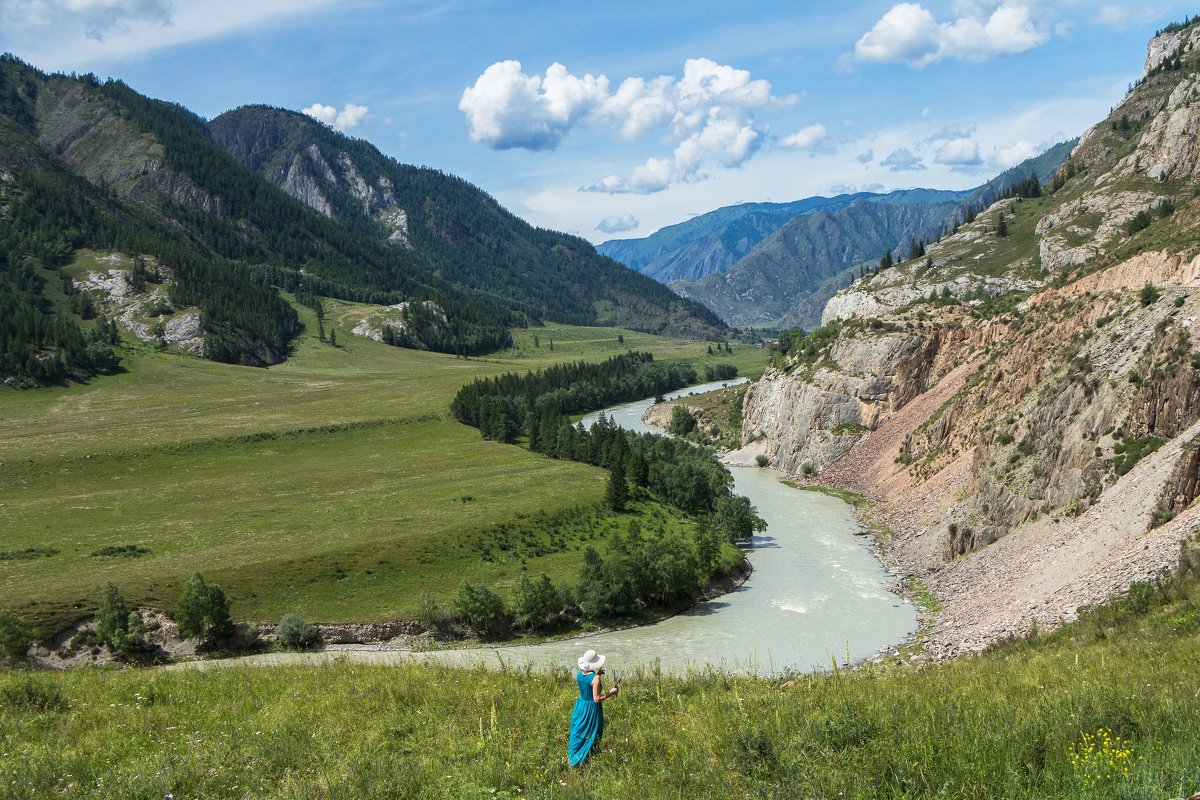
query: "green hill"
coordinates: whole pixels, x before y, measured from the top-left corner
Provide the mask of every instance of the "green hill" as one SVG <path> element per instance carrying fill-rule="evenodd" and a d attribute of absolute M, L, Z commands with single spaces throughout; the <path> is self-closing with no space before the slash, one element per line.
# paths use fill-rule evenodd
<path fill-rule="evenodd" d="M 463 180 L 432 169 L 405 165 L 385 156 L 367 141 L 350 138 L 300 113 L 266 106 L 247 106 L 222 114 L 208 123 L 214 140 L 243 164 L 328 217 L 383 243 L 453 284 L 493 296 L 535 318 L 570 324 L 617 324 L 652 332 L 701 338 L 718 335 L 723 326 L 717 317 L 698 303 L 682 299 L 663 286 L 595 252 L 591 245 L 578 237 L 533 227 L 501 207 L 492 197 Z"/>

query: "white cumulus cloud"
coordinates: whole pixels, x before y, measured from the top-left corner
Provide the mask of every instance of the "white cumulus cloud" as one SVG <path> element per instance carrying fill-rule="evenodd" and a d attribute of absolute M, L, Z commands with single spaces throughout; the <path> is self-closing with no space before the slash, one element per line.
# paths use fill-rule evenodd
<path fill-rule="evenodd" d="M 945 164 L 952 166 L 977 166 L 983 162 L 978 143 L 968 138 L 959 138 L 946 141 L 938 151 L 934 158 L 935 163 Z"/>
<path fill-rule="evenodd" d="M 992 165 L 1002 170 L 1007 169 L 1037 155 L 1047 149 L 1047 145 L 1039 145 L 1022 138 L 1009 147 L 997 149 L 990 160 Z"/>
<path fill-rule="evenodd" d="M 807 152 L 813 155 L 833 153 L 836 149 L 828 135 L 825 126 L 820 124 L 812 124 L 780 140 L 780 147 Z"/>
<path fill-rule="evenodd" d="M 303 113 L 343 131 L 348 131 L 359 125 L 365 118 L 369 111 L 369 107 L 352 103 L 346 103 L 340 112 L 336 107 L 316 103 L 301 110 Z"/>
<path fill-rule="evenodd" d="M 1050 34 L 1035 19 L 1029 7 L 1021 2 L 985 3 L 960 3 L 955 6 L 962 16 L 950 22 L 937 22 L 931 12 L 918 3 L 897 3 L 866 33 L 857 41 L 853 53 L 854 60 L 881 63 L 902 61 L 918 69 L 947 58 L 981 61 L 1001 55 L 1020 53 L 1047 42 Z"/>
<path fill-rule="evenodd" d="M 670 157 L 652 156 L 625 176 L 610 175 L 585 188 L 591 192 L 652 194 L 674 183 L 701 180 L 712 166 L 732 168 L 742 165 L 760 148 L 766 132 L 753 118 L 757 110 L 794 104 L 795 97 L 774 97 L 769 81 L 753 79 L 749 72 L 703 58 L 686 60 L 680 77 L 627 78 L 612 92 L 607 76 L 575 76 L 559 63 L 552 64 L 543 76 L 525 74 L 519 61 L 494 62 L 462 95 L 458 108 L 465 113 L 469 137 L 496 150 L 520 148 L 536 151 L 555 149 L 575 129 L 602 129 L 627 142 L 657 130 L 675 143 Z"/>
<path fill-rule="evenodd" d="M 609 216 L 605 218 L 596 226 L 596 230 L 609 234 L 613 234 L 633 230 L 639 227 L 640 223 L 639 219 L 632 214 L 619 217 L 617 216 Z"/>

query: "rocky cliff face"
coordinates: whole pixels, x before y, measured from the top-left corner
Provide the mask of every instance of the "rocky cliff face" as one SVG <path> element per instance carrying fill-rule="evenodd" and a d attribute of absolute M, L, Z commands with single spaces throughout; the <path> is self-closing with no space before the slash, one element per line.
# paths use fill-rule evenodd
<path fill-rule="evenodd" d="M 210 123 L 214 139 L 245 166 L 258 172 L 289 195 L 324 215 L 355 227 L 365 227 L 393 245 L 409 247 L 408 212 L 398 203 L 392 180 L 380 172 L 377 165 L 360 164 L 348 153 L 334 145 L 334 137 L 326 136 L 318 143 L 309 135 L 317 124 L 299 115 L 272 109 L 242 109 L 219 116 Z"/>
<path fill-rule="evenodd" d="M 89 91 L 85 85 L 64 77 L 50 76 L 38 94 L 36 111 L 38 140 L 94 183 L 103 183 L 132 199 L 153 203 L 166 197 L 187 207 L 217 214 L 225 213 L 221 200 L 200 189 L 187 175 L 168 170 L 163 148 L 151 135 L 141 132 L 133 122 L 121 114 L 115 104 Z"/>
<path fill-rule="evenodd" d="M 1110 117 L 1092 128 L 1042 197 L 1003 200 L 927 250 L 927 256 L 858 281 L 828 302 L 822 318 L 829 327 L 801 341 L 746 394 L 743 440 L 767 451 L 775 467 L 869 495 L 895 533 L 884 548 L 897 567 L 926 581 L 945 609 L 925 641 L 935 656 L 973 650 L 1036 624 L 1045 628 L 1173 563 L 1181 543 L 1200 532 L 1200 506 L 1195 506 L 1200 459 L 1200 346 L 1192 339 L 1200 308 L 1200 182 L 1191 134 L 1200 113 L 1200 92 L 1194 92 L 1200 54 L 1192 54 L 1200 29 L 1193 27 L 1151 41 L 1145 77 Z"/>

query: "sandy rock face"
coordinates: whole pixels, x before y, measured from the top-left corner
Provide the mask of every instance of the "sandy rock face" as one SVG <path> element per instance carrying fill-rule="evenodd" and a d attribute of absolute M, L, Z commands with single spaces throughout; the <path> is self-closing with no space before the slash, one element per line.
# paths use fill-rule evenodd
<path fill-rule="evenodd" d="M 748 390 L 744 405 L 743 442 L 757 436 L 766 436 L 765 452 L 774 467 L 785 471 L 800 472 L 805 464 L 818 471 L 837 461 L 861 438 L 865 429 L 875 427 L 887 416 L 902 407 L 919 392 L 931 364 L 929 340 L 900 332 L 881 335 L 867 334 L 839 339 L 830 350 L 834 365 L 821 367 L 811 375 L 771 370 Z"/>
<path fill-rule="evenodd" d="M 130 282 L 130 270 L 118 267 L 111 268 L 104 272 L 90 272 L 82 281 L 74 281 L 75 288 L 89 293 L 122 328 L 129 331 L 143 341 L 154 341 L 160 338 L 156 329 L 161 322 L 161 339 L 170 345 L 196 356 L 203 356 L 204 337 L 200 311 L 194 308 L 173 311 L 168 314 L 155 316 L 150 312 L 156 307 L 169 307 L 167 287 L 171 277 L 151 259 L 147 259 L 148 266 L 157 268 L 164 276 L 164 284 L 151 284 L 142 294 L 136 293 Z M 122 264 L 126 261 L 120 256 L 110 256 L 103 259 L 115 264 Z"/>
<path fill-rule="evenodd" d="M 1168 100 L 1165 112 L 1154 117 L 1142 135 L 1139 157 L 1143 164 L 1150 163 L 1145 173 L 1148 177 L 1161 180 L 1169 180 L 1194 173 L 1200 160 L 1200 143 L 1196 140 L 1200 132 L 1200 111 L 1191 102 L 1200 86 L 1200 79 L 1183 80 L 1172 92 Z"/>
<path fill-rule="evenodd" d="M 363 318 L 361 322 L 352 329 L 353 334 L 382 342 L 391 336 L 404 337 L 407 346 L 419 349 L 429 349 L 424 340 L 431 335 L 446 335 L 451 332 L 447 316 L 440 306 L 425 300 L 423 304 L 432 323 L 424 329 L 415 329 L 409 317 L 411 310 L 409 302 L 404 302 L 381 308 Z"/>

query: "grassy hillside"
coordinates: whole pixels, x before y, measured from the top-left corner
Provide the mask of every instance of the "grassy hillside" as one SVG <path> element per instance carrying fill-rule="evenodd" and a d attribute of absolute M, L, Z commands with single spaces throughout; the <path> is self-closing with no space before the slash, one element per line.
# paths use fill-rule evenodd
<path fill-rule="evenodd" d="M 298 307 L 306 331 L 288 362 L 266 369 L 239 367 L 155 352 L 149 346 L 127 343 L 124 373 L 80 385 L 32 391 L 0 390 L 0 553 L 12 556 L 31 547 L 58 551 L 49 557 L 0 559 L 0 607 L 12 607 L 45 632 L 92 611 L 104 581 L 114 580 L 129 601 L 169 609 L 188 574 L 196 568 L 231 592 L 237 618 L 270 621 L 289 611 L 322 621 L 415 617 L 418 598 L 427 591 L 444 605 L 462 578 L 488 582 L 503 591 L 523 570 L 574 580 L 580 554 L 573 547 L 541 542 L 541 556 L 485 559 L 482 544 L 491 526 L 601 502 L 605 472 L 487 441 L 449 418 L 448 403 L 460 385 L 474 378 L 574 359 L 598 360 L 629 348 L 652 350 L 660 359 L 709 360 L 704 343 L 669 340 L 631 331 L 560 326 L 515 331 L 515 347 L 486 359 L 468 359 L 391 347 L 351 335 L 350 328 L 375 307 L 329 301 L 325 329 L 336 331 L 338 347 L 319 342 L 311 309 Z M 760 371 L 766 356 L 757 348 L 737 345 L 731 358 L 746 372 Z M 138 559 L 92 556 L 104 546 L 132 545 L 151 551 Z"/>
<path fill-rule="evenodd" d="M 1116 609 L 1101 610 L 1058 632 L 972 658 L 915 669 L 888 666 L 797 677 L 793 684 L 712 673 L 667 678 L 648 668 L 625 676 L 621 695 L 606 706 L 603 747 L 579 771 L 566 768 L 566 734 L 575 688 L 567 669 L 550 675 L 409 665 L 377 667 L 340 663 L 322 667 L 224 668 L 203 672 L 134 669 L 0 676 L 0 771 L 8 797 L 134 797 L 587 798 L 672 797 L 703 798 L 1156 798 L 1183 797 L 1200 788 L 1200 704 L 1193 679 L 1200 626 L 1200 595 L 1193 583 L 1142 592 Z"/>

